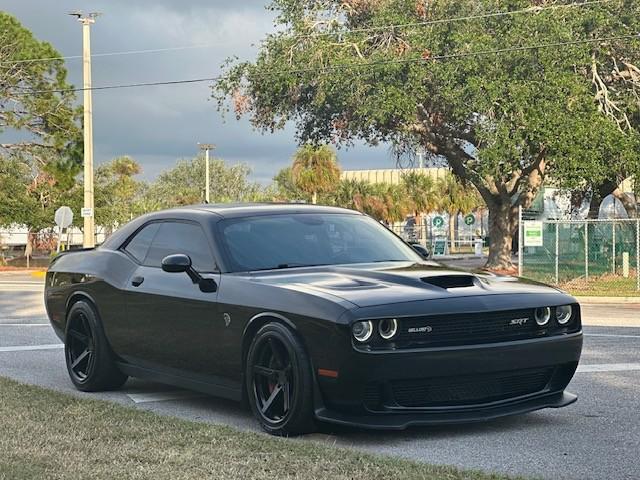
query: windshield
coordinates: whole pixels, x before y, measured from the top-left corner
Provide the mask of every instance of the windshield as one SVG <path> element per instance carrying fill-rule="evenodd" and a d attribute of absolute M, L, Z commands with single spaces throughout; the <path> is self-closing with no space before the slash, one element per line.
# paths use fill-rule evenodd
<path fill-rule="evenodd" d="M 349 264 L 394 261 L 420 261 L 421 259 L 413 250 L 375 220 L 365 216 L 349 214 L 282 214 L 223 220 L 219 225 L 220 239 L 229 257 L 231 271 L 249 271 L 323 265 Z"/>

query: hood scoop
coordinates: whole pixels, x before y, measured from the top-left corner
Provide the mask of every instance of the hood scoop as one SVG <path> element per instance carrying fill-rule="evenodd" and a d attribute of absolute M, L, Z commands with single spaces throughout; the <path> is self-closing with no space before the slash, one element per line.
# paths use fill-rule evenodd
<path fill-rule="evenodd" d="M 476 286 L 476 278 L 471 275 L 442 275 L 438 276 L 421 277 L 422 282 L 441 288 L 446 289 L 470 287 Z"/>

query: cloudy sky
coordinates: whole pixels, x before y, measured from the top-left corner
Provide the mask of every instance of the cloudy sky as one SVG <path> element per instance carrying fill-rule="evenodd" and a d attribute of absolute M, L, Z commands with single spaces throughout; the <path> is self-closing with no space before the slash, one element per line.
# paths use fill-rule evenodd
<path fill-rule="evenodd" d="M 81 26 L 66 13 L 74 10 L 97 11 L 103 14 L 92 28 L 92 54 L 201 45 L 202 47 L 169 52 L 95 57 L 93 61 L 93 86 L 129 83 L 178 80 L 216 76 L 223 60 L 234 54 L 242 58 L 254 58 L 258 41 L 273 28 L 273 14 L 265 9 L 267 0 L 30 0 L 0 0 L 0 8 L 14 15 L 41 40 L 49 41 L 64 56 L 81 55 Z M 197 141 L 217 144 L 216 154 L 231 163 L 246 162 L 253 170 L 252 178 L 266 184 L 279 169 L 289 163 L 296 146 L 291 127 L 275 135 L 263 135 L 254 131 L 246 120 L 236 121 L 234 117 L 223 120 L 210 99 L 209 83 L 98 91 L 93 93 L 95 158 L 98 164 L 119 155 L 131 155 L 143 165 L 143 178 L 151 179 L 175 163 L 178 158 L 191 157 L 197 152 Z M 393 168 L 394 162 L 385 147 L 373 148 L 359 146 L 338 152 L 343 169 L 376 168 Z M 69 81 L 78 87 L 82 84 L 81 59 L 68 59 Z"/>

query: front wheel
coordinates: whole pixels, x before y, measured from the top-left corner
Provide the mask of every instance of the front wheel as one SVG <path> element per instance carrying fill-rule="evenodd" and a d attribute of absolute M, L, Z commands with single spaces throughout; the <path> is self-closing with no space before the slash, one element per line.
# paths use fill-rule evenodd
<path fill-rule="evenodd" d="M 246 382 L 248 400 L 254 414 L 264 430 L 273 435 L 288 436 L 310 433 L 316 429 L 313 414 L 313 384 L 309 359 L 302 344 L 291 330 L 279 323 L 269 323 L 259 330 L 253 340 L 248 352 L 246 366 Z"/>
<path fill-rule="evenodd" d="M 65 339 L 65 356 L 67 368 L 70 378 L 77 389 L 83 391 L 89 391 L 112 390 L 120 387 L 127 381 L 127 376 L 120 372 L 115 364 L 112 352 L 99 323 L 98 317 L 93 307 L 85 301 L 79 301 L 70 308 L 67 318 L 67 325 Z"/>

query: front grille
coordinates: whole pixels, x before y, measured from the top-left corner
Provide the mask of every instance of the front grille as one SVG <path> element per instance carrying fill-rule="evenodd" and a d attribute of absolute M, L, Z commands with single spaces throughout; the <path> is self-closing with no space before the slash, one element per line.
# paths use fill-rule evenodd
<path fill-rule="evenodd" d="M 390 386 L 393 399 L 398 406 L 408 407 L 463 406 L 473 404 L 478 404 L 514 398 L 543 391 L 550 381 L 555 369 L 554 367 L 542 368 L 486 374 L 390 381 Z"/>
<path fill-rule="evenodd" d="M 439 315 L 402 318 L 400 322 L 400 332 L 393 341 L 396 347 L 402 348 L 421 347 L 431 347 L 463 345 L 499 342 L 542 337 L 549 334 L 553 326 L 543 328 L 538 326 L 535 321 L 533 309 L 494 312 Z M 388 346 L 381 342 L 379 346 Z M 379 345 L 372 344 L 373 349 Z"/>

